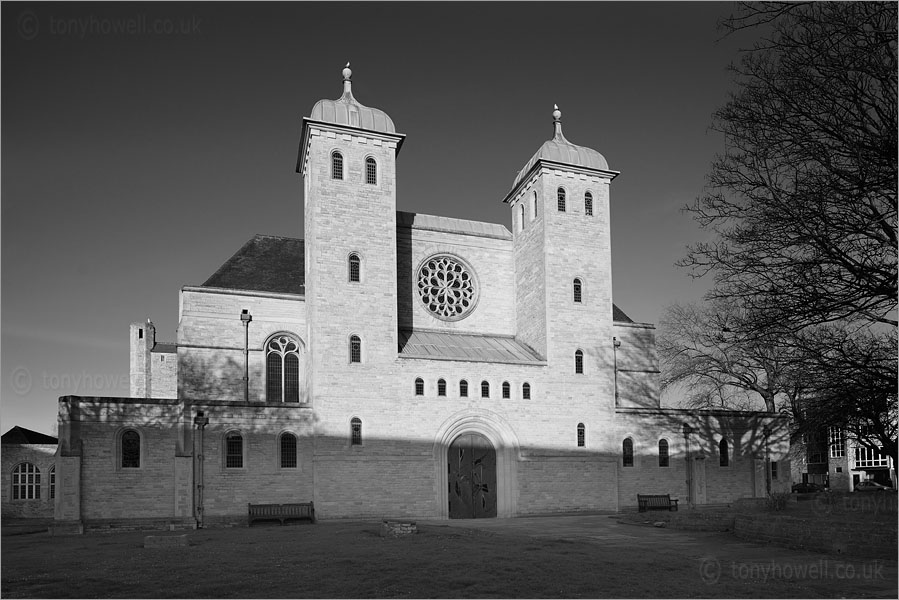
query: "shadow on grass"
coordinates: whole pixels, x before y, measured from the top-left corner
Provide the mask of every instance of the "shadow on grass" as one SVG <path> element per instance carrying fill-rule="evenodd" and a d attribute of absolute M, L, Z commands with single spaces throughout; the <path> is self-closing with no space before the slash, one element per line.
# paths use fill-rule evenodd
<path fill-rule="evenodd" d="M 660 547 L 658 551 L 622 543 L 540 539 L 522 535 L 419 523 L 419 534 L 396 538 L 381 538 L 374 522 L 311 524 L 193 531 L 189 535 L 191 546 L 144 550 L 142 531 L 53 538 L 43 535 L 5 537 L 2 547 L 2 595 L 6 598 L 29 597 L 148 597 L 195 598 L 216 597 L 273 598 L 327 597 L 394 598 L 413 597 L 550 597 L 883 597 L 895 594 L 895 563 L 886 580 L 858 581 L 794 579 L 759 581 L 722 576 L 710 583 L 700 570 L 702 557 Z"/>

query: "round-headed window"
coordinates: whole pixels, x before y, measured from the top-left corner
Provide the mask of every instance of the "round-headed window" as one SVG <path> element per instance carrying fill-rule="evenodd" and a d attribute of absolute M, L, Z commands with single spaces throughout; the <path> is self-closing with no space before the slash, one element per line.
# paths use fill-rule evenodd
<path fill-rule="evenodd" d="M 425 260 L 418 269 L 418 284 L 419 298 L 427 310 L 434 316 L 441 320 L 452 321 L 463 319 L 471 313 L 477 303 L 477 287 L 472 269 L 458 258 L 448 255 L 435 255 Z"/>

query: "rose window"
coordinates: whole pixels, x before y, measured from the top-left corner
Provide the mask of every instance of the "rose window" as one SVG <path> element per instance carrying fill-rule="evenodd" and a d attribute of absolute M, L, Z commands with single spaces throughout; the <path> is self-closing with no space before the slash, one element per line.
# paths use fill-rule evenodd
<path fill-rule="evenodd" d="M 428 259 L 421 265 L 418 275 L 418 288 L 421 301 L 430 313 L 441 320 L 459 320 L 468 315 L 475 307 L 477 291 L 472 271 L 458 259 L 445 255 L 437 255 Z"/>

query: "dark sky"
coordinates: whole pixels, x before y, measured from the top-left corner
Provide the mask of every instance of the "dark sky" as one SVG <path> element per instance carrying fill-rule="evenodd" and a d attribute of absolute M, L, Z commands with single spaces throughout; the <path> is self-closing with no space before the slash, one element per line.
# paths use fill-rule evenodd
<path fill-rule="evenodd" d="M 636 321 L 656 322 L 666 304 L 699 298 L 709 283 L 693 281 L 672 263 L 704 235 L 680 209 L 699 195 L 713 154 L 722 150 L 723 138 L 708 129 L 712 112 L 725 102 L 732 83 L 726 68 L 747 38 L 719 40 L 718 20 L 733 11 L 733 3 L 327 3 L 271 3 L 37 4 L 3 2 L 2 18 L 2 431 L 15 425 L 50 432 L 59 395 L 128 395 L 128 323 L 149 317 L 157 324 L 160 341 L 175 341 L 180 286 L 200 284 L 254 233 L 303 237 L 301 177 L 294 172 L 301 121 L 318 99 L 340 97 L 343 64 L 352 62 L 354 95 L 361 103 L 387 111 L 406 138 L 398 160 L 397 209 L 510 224 L 509 208 L 501 202 L 519 169 L 552 133 L 552 104 L 559 104 L 567 139 L 599 150 L 620 175 L 611 186 L 614 301 Z"/>

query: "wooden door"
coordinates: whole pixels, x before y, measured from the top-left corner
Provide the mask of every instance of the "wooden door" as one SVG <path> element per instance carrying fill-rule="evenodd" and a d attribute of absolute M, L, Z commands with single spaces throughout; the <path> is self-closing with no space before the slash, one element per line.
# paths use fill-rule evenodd
<path fill-rule="evenodd" d="M 485 518 L 496 517 L 497 511 L 496 484 L 496 453 L 491 443 L 485 438 L 477 434 L 464 434 L 454 440 L 448 450 L 448 478 L 449 514 L 450 518 Z"/>

